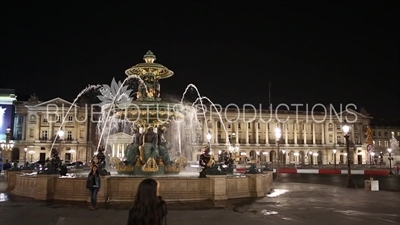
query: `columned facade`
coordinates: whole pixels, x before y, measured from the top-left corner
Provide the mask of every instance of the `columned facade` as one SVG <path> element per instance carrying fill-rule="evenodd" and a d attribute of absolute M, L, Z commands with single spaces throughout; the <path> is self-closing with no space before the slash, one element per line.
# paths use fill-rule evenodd
<path fill-rule="evenodd" d="M 237 162 L 246 157 L 255 162 L 276 162 L 278 154 L 274 131 L 276 127 L 281 128 L 282 135 L 280 142 L 281 157 L 285 164 L 334 164 L 334 158 L 333 149 L 336 148 L 336 162 L 345 161 L 344 155 L 346 151 L 345 140 L 342 130 L 345 117 L 348 121 L 352 121 L 350 135 L 350 150 L 351 158 L 354 164 L 369 164 L 369 156 L 365 147 L 365 134 L 366 128 L 372 118 L 356 112 L 353 114 L 345 116 L 339 113 L 331 118 L 320 115 L 314 115 L 313 118 L 305 112 L 298 113 L 285 111 L 277 114 L 276 118 L 270 119 L 271 114 L 267 113 L 256 120 L 252 121 L 242 121 L 244 120 L 233 121 L 237 116 L 237 112 L 227 113 L 227 117 L 226 121 L 221 121 L 220 117 L 213 115 L 208 117 L 209 124 L 213 124 L 212 128 L 203 126 L 202 130 L 203 138 L 203 142 L 195 151 L 193 155 L 193 162 L 201 153 L 201 146 L 207 144 L 204 135 L 210 131 L 212 135 L 211 145 L 213 149 L 226 150 L 227 152 L 231 142 L 232 133 L 235 133 L 236 142 L 239 147 L 239 152 L 235 153 Z M 213 151 L 216 160 L 218 151 Z M 204 126 L 208 123 L 202 123 Z"/>

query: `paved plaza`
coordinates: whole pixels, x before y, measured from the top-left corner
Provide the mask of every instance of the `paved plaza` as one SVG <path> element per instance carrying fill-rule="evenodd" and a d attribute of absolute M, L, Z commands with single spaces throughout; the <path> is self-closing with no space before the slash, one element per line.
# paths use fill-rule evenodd
<path fill-rule="evenodd" d="M 295 183 L 284 183 L 275 183 L 275 191 L 262 199 L 218 202 L 178 203 L 180 204 L 169 203 L 168 225 L 204 225 L 247 224 L 251 225 L 280 224 L 342 224 L 363 225 L 368 224 L 381 225 L 400 224 L 400 193 L 384 191 L 372 192 L 361 189 L 348 189 L 341 187 L 317 184 Z M 128 204 L 112 203 L 102 204 L 97 211 L 89 211 L 87 203 L 55 202 L 48 202 L 36 201 L 31 199 L 18 197 L 4 193 L 6 185 L 3 174 L 0 179 L 0 224 L 14 224 L 47 225 L 108 224 L 113 225 L 126 224 Z"/>

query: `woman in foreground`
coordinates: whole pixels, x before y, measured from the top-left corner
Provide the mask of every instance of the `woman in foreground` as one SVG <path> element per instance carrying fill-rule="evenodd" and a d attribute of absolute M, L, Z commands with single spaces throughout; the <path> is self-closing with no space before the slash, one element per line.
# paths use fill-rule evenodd
<path fill-rule="evenodd" d="M 127 225 L 166 225 L 166 221 L 167 211 L 166 203 L 159 195 L 159 182 L 153 179 L 148 178 L 144 180 L 139 184 L 137 193 L 135 197 L 133 205 L 129 211 L 128 221 Z"/>

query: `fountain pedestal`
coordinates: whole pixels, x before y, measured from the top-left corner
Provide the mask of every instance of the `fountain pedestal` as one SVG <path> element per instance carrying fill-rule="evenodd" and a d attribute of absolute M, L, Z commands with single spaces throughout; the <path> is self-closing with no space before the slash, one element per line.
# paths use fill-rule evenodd
<path fill-rule="evenodd" d="M 215 201 L 218 200 L 226 200 L 228 199 L 227 194 L 226 181 L 227 175 L 207 175 L 207 178 L 210 179 L 210 199 Z"/>

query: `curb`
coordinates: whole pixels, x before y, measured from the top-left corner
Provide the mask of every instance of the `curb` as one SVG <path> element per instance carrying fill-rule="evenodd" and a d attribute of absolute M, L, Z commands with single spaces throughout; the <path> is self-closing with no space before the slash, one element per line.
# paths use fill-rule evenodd
<path fill-rule="evenodd" d="M 348 175 L 347 170 L 335 169 L 291 169 L 293 168 L 287 169 L 283 168 L 278 170 L 280 173 L 297 174 L 322 174 L 326 175 L 333 174 L 333 175 L 338 174 L 344 174 Z M 374 175 L 387 176 L 390 172 L 386 170 L 351 170 L 351 174 L 354 175 Z M 240 173 L 244 173 L 245 172 L 245 168 L 238 168 L 236 171 Z M 276 173 L 276 169 L 273 169 L 273 172 Z"/>

